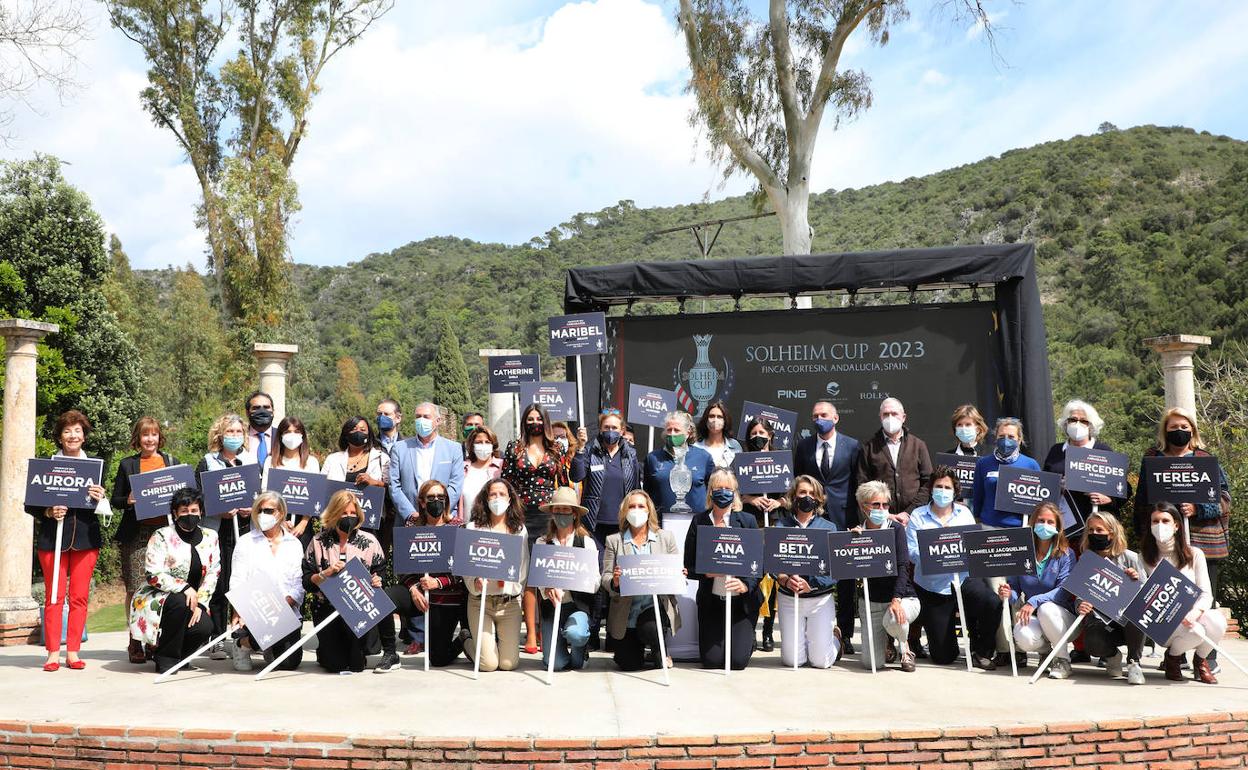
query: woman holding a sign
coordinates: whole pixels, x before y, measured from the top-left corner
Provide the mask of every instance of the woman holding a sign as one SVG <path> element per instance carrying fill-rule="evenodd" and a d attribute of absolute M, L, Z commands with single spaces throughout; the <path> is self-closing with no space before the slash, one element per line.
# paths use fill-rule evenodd
<path fill-rule="evenodd" d="M 1144 641 L 1144 633 L 1130 622 L 1116 622 L 1095 611 L 1089 602 L 1080 600 L 1076 607 L 1076 613 L 1084 618 L 1082 625 L 1085 650 L 1089 655 L 1103 658 L 1107 672 L 1112 679 L 1123 675 L 1123 655 L 1120 648 L 1126 646 L 1127 682 L 1133 685 L 1143 685 L 1145 681 L 1140 662 Z M 1125 530 L 1117 518 L 1108 512 L 1096 512 L 1087 517 L 1080 550 L 1082 554 L 1093 553 L 1112 562 L 1126 573 L 1130 579 L 1140 581 L 1144 571 L 1140 558 L 1135 552 L 1128 549 Z"/>
<path fill-rule="evenodd" d="M 783 511 L 783 501 L 766 494 L 742 495 L 744 511 L 755 515 L 760 527 L 769 526 L 772 521 L 778 521 Z M 772 578 L 768 576 L 760 583 L 765 597 L 764 605 L 760 609 L 760 613 L 766 613 L 763 617 L 762 641 L 760 649 L 765 652 L 774 651 L 774 625 L 777 612 L 777 591 Z M 774 431 L 768 419 L 750 419 L 745 433 L 748 452 L 767 452 L 773 450 Z"/>
<path fill-rule="evenodd" d="M 282 496 L 275 491 L 265 491 L 256 497 L 251 512 L 252 520 L 257 524 L 236 543 L 232 564 L 232 578 L 237 585 L 247 585 L 253 575 L 263 575 L 278 587 L 288 604 L 299 613 L 306 593 L 302 584 L 302 559 L 304 551 L 298 538 L 285 527 L 287 508 Z M 233 649 L 233 668 L 238 671 L 252 670 L 251 653 L 261 647 L 245 627 Z M 297 629 L 288 636 L 276 642 L 265 651 L 266 660 L 281 654 L 300 639 L 302 629 Z M 278 665 L 278 670 L 295 670 L 302 660 L 302 650 L 297 650 Z"/>
<path fill-rule="evenodd" d="M 1064 441 L 1053 445 L 1046 456 L 1043 465 L 1045 471 L 1065 475 L 1067 447 L 1072 447 L 1105 451 L 1113 451 L 1109 445 L 1099 440 L 1099 435 L 1104 426 L 1104 421 L 1093 406 L 1081 400 L 1071 400 L 1065 404 L 1057 424 L 1059 435 L 1066 437 Z M 1120 497 L 1112 497 L 1099 493 L 1064 490 L 1063 497 L 1073 508 L 1080 522 L 1086 522 L 1094 508 L 1116 515 L 1131 492 L 1128 487 Z"/>
<path fill-rule="evenodd" d="M 550 655 L 554 655 L 555 670 L 578 670 L 584 667 L 587 656 L 590 616 L 593 611 L 594 594 L 550 588 L 541 589 L 541 622 L 543 645 L 542 653 L 543 665 L 548 667 Z M 578 504 L 576 491 L 570 487 L 560 487 L 544 509 L 552 515 L 546 534 L 536 542 L 543 544 L 587 549 L 594 552 L 596 563 L 597 546 L 593 537 L 581 522 L 587 508 Z M 559 631 L 553 629 L 555 601 L 562 604 Z"/>
<path fill-rule="evenodd" d="M 999 596 L 1013 606 L 1023 602 L 1017 612 L 1013 635 L 1020 653 L 1040 652 L 1047 647 L 1057 646 L 1075 619 L 1072 596 L 1061 588 L 1077 559 L 1062 530 L 1061 512 L 1055 504 L 1046 502 L 1037 505 L 1031 517 L 1036 561 L 1036 574 L 1010 577 L 998 589 Z M 1049 671 L 1049 678 L 1066 680 L 1072 673 L 1069 647 L 1063 642 Z"/>
<path fill-rule="evenodd" d="M 816 574 L 803 575 L 782 573 L 774 576 L 779 594 L 777 611 L 781 637 L 781 662 L 787 667 L 809 664 L 813 667 L 823 669 L 831 668 L 840 656 L 842 647 L 836 620 L 835 590 L 837 582 L 826 575 Z M 824 516 L 824 486 L 812 476 L 798 475 L 785 499 L 788 509 L 782 511 L 777 526 L 835 531 L 837 526 Z M 800 617 L 794 618 L 795 610 Z"/>
<path fill-rule="evenodd" d="M 476 426 L 466 438 L 469 455 L 465 462 L 465 471 L 462 492 L 457 503 L 456 519 L 466 520 L 473 509 L 476 498 L 488 481 L 500 477 L 503 462 L 499 456 L 498 439 L 492 430 L 484 426 Z"/>
<path fill-rule="evenodd" d="M 287 415 L 279 422 L 276 432 L 276 439 L 280 444 L 280 450 L 270 454 L 262 473 L 262 489 L 268 489 L 268 476 L 270 468 L 275 468 L 316 473 L 320 473 L 320 463 L 316 455 L 309 450 L 306 428 L 299 418 Z M 312 531 L 309 517 L 298 517 L 297 521 L 290 529 L 305 550 L 312 537 Z"/>
<path fill-rule="evenodd" d="M 338 442 L 339 451 L 328 455 L 322 469 L 327 478 L 334 481 L 344 481 L 361 486 L 385 486 L 389 475 L 389 457 L 381 448 L 373 432 L 372 423 L 362 416 L 354 416 L 347 419 L 342 426 Z"/>
<path fill-rule="evenodd" d="M 697 441 L 692 445 L 707 451 L 716 467 L 731 467 L 733 457 L 743 451 L 740 443 L 732 437 L 733 421 L 726 404 L 721 400 L 715 400 L 705 410 L 696 427 Z"/>
<path fill-rule="evenodd" d="M 1002 417 L 996 421 L 994 450 L 992 454 L 979 458 L 976 464 L 973 492 L 973 512 L 976 519 L 985 525 L 998 528 L 1023 526 L 1021 514 L 997 510 L 995 506 L 997 484 L 1000 466 L 1013 466 L 1020 469 L 1040 470 L 1039 464 L 1032 458 L 1020 452 L 1024 441 L 1022 420 L 1012 417 Z"/>
<path fill-rule="evenodd" d="M 525 510 L 518 495 L 509 482 L 500 478 L 488 482 L 474 505 L 471 521 L 465 527 L 469 529 L 487 529 L 526 538 L 521 557 L 517 581 L 496 581 L 488 587 L 483 626 L 477 625 L 481 614 L 483 581 L 479 578 L 466 579 L 464 583 L 468 593 L 468 615 L 472 639 L 480 637 L 480 671 L 514 670 L 519 660 L 520 625 L 522 617 L 521 596 L 524 591 L 529 559 L 528 534 L 525 523 Z M 474 641 L 465 640 L 464 650 L 476 649 Z"/>
<path fill-rule="evenodd" d="M 910 564 L 899 555 L 908 553 L 906 527 L 890 517 L 891 497 L 888 485 L 881 481 L 867 481 L 857 487 L 856 496 L 863 528 L 871 530 L 891 527 L 895 535 L 895 552 L 898 556 L 898 567 L 895 575 L 867 578 L 869 592 L 872 598 L 870 608 L 864 602 L 859 605 L 860 621 L 864 629 L 863 640 L 867 637 L 865 630 L 868 625 L 872 626 L 875 660 L 884 661 L 886 637 L 892 637 L 900 653 L 900 666 L 902 671 L 911 672 L 915 671 L 915 654 L 909 644 L 910 625 L 918 618 L 921 606 L 910 578 Z M 865 667 L 871 668 L 869 656 L 863 655 L 861 661 Z"/>

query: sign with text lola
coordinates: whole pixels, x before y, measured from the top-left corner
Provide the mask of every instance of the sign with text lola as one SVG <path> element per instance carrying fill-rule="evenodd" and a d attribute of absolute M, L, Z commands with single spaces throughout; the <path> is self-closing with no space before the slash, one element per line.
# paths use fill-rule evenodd
<path fill-rule="evenodd" d="M 521 573 L 521 559 L 524 542 L 522 536 L 484 530 L 463 529 L 455 537 L 454 560 L 451 566 L 453 574 L 464 577 L 474 577 L 490 580 L 517 581 Z"/>
<path fill-rule="evenodd" d="M 621 554 L 618 558 L 617 563 L 621 570 L 619 593 L 623 596 L 649 595 L 654 594 L 683 595 L 686 590 L 688 583 L 684 570 L 682 557 L 678 554 Z"/>
<path fill-rule="evenodd" d="M 1115 563 L 1093 552 L 1086 552 L 1079 557 L 1078 561 L 1062 585 L 1063 589 L 1077 598 L 1088 602 L 1100 613 L 1112 620 L 1119 620 L 1142 584 L 1130 578 L 1125 571 Z"/>
<path fill-rule="evenodd" d="M 964 539 L 967 555 L 968 572 L 971 577 L 1005 577 L 1037 574 L 1033 530 L 1027 527 L 988 529 L 965 533 Z"/>
<path fill-rule="evenodd" d="M 599 589 L 601 576 L 596 550 L 567 546 L 536 543 L 533 547 L 527 580 L 528 585 L 543 588 L 551 588 L 588 593 L 594 593 Z"/>
<path fill-rule="evenodd" d="M 459 527 L 443 526 L 414 526 L 410 527 L 396 527 L 393 531 L 393 554 L 395 575 L 433 574 L 451 572 L 456 532 L 463 531 Z"/>
<path fill-rule="evenodd" d="M 797 419 L 796 412 L 754 402 L 748 400 L 743 403 L 738 438 L 744 446 L 748 438 L 746 434 L 751 421 L 755 419 L 768 422 L 774 432 L 771 448 L 777 450 L 792 450 L 796 445 L 795 435 Z"/>
<path fill-rule="evenodd" d="M 548 323 L 550 354 L 554 356 L 596 355 L 606 353 L 606 327 L 605 314 L 601 312 L 590 313 L 550 317 Z"/>
<path fill-rule="evenodd" d="M 918 567 L 920 574 L 928 576 L 967 572 L 967 555 L 964 539 L 965 533 L 980 531 L 979 525 L 961 525 L 963 526 L 940 527 L 916 530 L 919 562 Z"/>
<path fill-rule="evenodd" d="M 238 508 L 250 508 L 260 489 L 261 474 L 259 465 L 249 464 L 202 472 L 200 478 L 204 502 L 204 516 L 218 516 Z"/>
<path fill-rule="evenodd" d="M 1032 513 L 1037 505 L 1043 502 L 1057 502 L 1061 488 L 1061 475 L 1054 473 L 1024 469 L 1020 469 L 1010 465 L 1000 465 L 995 500 L 995 508 L 999 511 L 1028 515 Z"/>
<path fill-rule="evenodd" d="M 1123 613 L 1123 618 L 1135 625 L 1157 644 L 1164 645 L 1179 627 L 1187 613 L 1192 609 L 1202 594 L 1201 589 L 1167 561 L 1163 559 Z"/>
<path fill-rule="evenodd" d="M 373 587 L 371 574 L 359 559 L 351 559 L 342 570 L 318 587 L 351 630 L 358 638 L 384 619 L 389 619 L 397 608 L 381 588 Z"/>
<path fill-rule="evenodd" d="M 1129 494 L 1127 475 L 1129 460 L 1127 455 L 1106 450 L 1071 446 L 1067 446 L 1065 453 L 1065 477 L 1066 489 L 1074 492 L 1097 493 L 1124 500 Z"/>
<path fill-rule="evenodd" d="M 136 519 L 143 520 L 163 517 L 170 514 L 170 501 L 175 492 L 185 487 L 197 488 L 194 471 L 189 465 L 181 464 L 134 475 L 131 479 L 132 493 L 135 500 Z"/>
<path fill-rule="evenodd" d="M 637 384 L 629 384 L 628 405 L 626 410 L 626 419 L 629 424 L 635 426 L 641 425 L 662 428 L 665 415 L 676 409 L 676 396 L 674 391 Z"/>
<path fill-rule="evenodd" d="M 746 452 L 735 454 L 732 460 L 732 468 L 738 479 L 740 493 L 754 495 L 786 492 L 793 482 L 793 463 L 791 451 L 775 451 L 773 452 Z"/>
<path fill-rule="evenodd" d="M 946 466 L 951 469 L 958 481 L 961 488 L 961 495 L 964 499 L 969 498 L 974 482 L 977 457 L 947 453 L 938 453 L 933 456 L 934 467 Z"/>
<path fill-rule="evenodd" d="M 266 490 L 275 491 L 281 495 L 286 503 L 288 514 L 306 517 L 316 517 L 320 515 L 327 497 L 325 487 L 327 480 L 324 475 L 300 470 L 291 470 L 280 468 L 269 468 L 266 480 Z"/>
<path fill-rule="evenodd" d="M 325 482 L 325 490 L 322 506 L 322 511 L 336 492 L 343 490 L 350 490 L 355 496 L 362 520 L 361 529 L 376 530 L 380 528 L 384 511 L 385 487 L 369 485 L 361 487 L 346 481 L 327 480 Z"/>
<path fill-rule="evenodd" d="M 1143 458 L 1144 478 L 1142 482 L 1148 502 L 1169 502 L 1174 504 L 1189 503 L 1198 504 L 1202 503 L 1213 504 L 1219 502 L 1218 486 L 1220 481 L 1217 459 L 1211 456 L 1170 457 L 1156 456 Z"/>
<path fill-rule="evenodd" d="M 90 458 L 70 458 L 59 457 L 50 459 L 30 459 L 28 466 L 24 505 L 43 508 L 58 506 L 73 508 L 95 507 L 96 502 L 87 495 L 87 486 L 100 485 L 103 471 L 103 460 Z"/>
<path fill-rule="evenodd" d="M 888 576 L 897 574 L 899 565 L 896 550 L 896 535 L 892 526 L 874 530 L 864 529 L 859 532 L 832 532 L 828 533 L 830 552 L 829 575 L 836 580 Z"/>
<path fill-rule="evenodd" d="M 226 596 L 230 604 L 242 619 L 252 637 L 259 643 L 261 650 L 266 650 L 278 641 L 300 629 L 302 622 L 273 579 L 263 572 L 253 572 L 247 576 L 245 581 L 231 580 L 232 585 Z"/>
<path fill-rule="evenodd" d="M 769 527 L 764 530 L 765 549 L 764 556 L 764 570 L 772 574 L 824 575 L 827 571 L 830 555 L 829 530 L 823 529 L 788 527 Z"/>
<path fill-rule="evenodd" d="M 506 356 L 492 356 L 487 358 L 488 378 L 489 393 L 518 393 L 521 383 L 540 381 L 540 363 L 538 354 L 521 354 Z"/>
<path fill-rule="evenodd" d="M 695 560 L 695 568 L 699 574 L 716 574 L 740 577 L 759 577 L 763 574 L 764 546 L 764 535 L 760 529 L 735 527 L 720 527 L 703 525 L 698 527 Z"/>
<path fill-rule="evenodd" d="M 519 397 L 522 405 L 537 404 L 546 411 L 551 421 L 566 421 L 579 422 L 577 411 L 577 394 L 575 382 L 553 382 L 539 382 L 521 383 L 519 387 Z"/>

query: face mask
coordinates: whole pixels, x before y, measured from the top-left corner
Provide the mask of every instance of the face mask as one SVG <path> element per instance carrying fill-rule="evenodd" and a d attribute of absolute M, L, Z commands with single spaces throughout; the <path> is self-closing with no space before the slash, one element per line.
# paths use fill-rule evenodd
<path fill-rule="evenodd" d="M 268 428 L 272 423 L 274 414 L 272 410 L 266 409 L 258 409 L 249 413 L 249 421 L 252 427 L 262 431 Z"/>
<path fill-rule="evenodd" d="M 817 418 L 813 420 L 814 427 L 819 435 L 823 435 L 832 431 L 835 427 L 835 422 L 829 419 Z"/>
<path fill-rule="evenodd" d="M 1019 448 L 1019 443 L 1016 439 L 1007 437 L 1002 437 L 997 439 L 996 446 L 998 454 L 1005 456 L 1013 455 Z"/>
<path fill-rule="evenodd" d="M 1192 432 L 1187 430 L 1175 429 L 1166 432 L 1166 440 L 1169 445 L 1175 447 L 1188 447 L 1192 439 Z"/>
<path fill-rule="evenodd" d="M 1068 423 L 1066 427 L 1066 433 L 1069 439 L 1074 442 L 1082 442 L 1087 440 L 1090 434 L 1089 426 L 1076 422 L 1074 423 Z"/>
<path fill-rule="evenodd" d="M 529 436 L 536 436 L 544 434 L 544 428 L 543 424 L 539 422 L 540 423 L 526 423 L 526 431 Z"/>
<path fill-rule="evenodd" d="M 508 510 L 510 503 L 508 499 L 504 498 L 495 498 L 488 501 L 487 506 L 493 515 L 497 516 L 501 516 Z"/>
<path fill-rule="evenodd" d="M 1098 552 L 1103 551 L 1109 548 L 1111 544 L 1111 538 L 1109 534 L 1093 533 L 1089 533 L 1088 538 L 1088 545 L 1091 550 Z"/>
<path fill-rule="evenodd" d="M 644 508 L 638 509 L 629 509 L 626 515 L 627 521 L 630 526 L 637 528 L 644 526 L 649 522 L 649 514 L 648 510 Z"/>
<path fill-rule="evenodd" d="M 711 496 L 712 500 L 716 507 L 723 509 L 731 506 L 735 499 L 735 492 L 730 489 L 720 489 L 712 492 Z"/>
<path fill-rule="evenodd" d="M 1151 531 L 1156 541 L 1161 544 L 1167 544 L 1173 541 L 1175 536 L 1175 525 L 1164 523 L 1151 524 Z"/>
<path fill-rule="evenodd" d="M 463 438 L 466 439 L 476 430 L 477 426 L 473 425 L 465 425 L 462 429 Z"/>
<path fill-rule="evenodd" d="M 417 435 L 422 438 L 428 437 L 433 431 L 433 422 L 429 418 L 417 417 L 414 421 L 414 429 Z"/>
<path fill-rule="evenodd" d="M 707 425 L 708 429 L 716 431 L 722 431 L 724 426 L 724 422 L 723 418 L 713 417 L 707 419 Z"/>
<path fill-rule="evenodd" d="M 796 506 L 800 511 L 808 513 L 814 511 L 817 506 L 817 502 L 814 497 L 805 494 L 804 496 L 798 497 L 795 502 Z"/>
<path fill-rule="evenodd" d="M 562 450 L 566 452 L 568 448 L 569 444 L 568 439 L 563 437 L 555 438 L 555 444 Z"/>
<path fill-rule="evenodd" d="M 869 520 L 876 526 L 882 526 L 888 520 L 888 511 L 879 509 L 871 509 L 869 512 Z"/>
<path fill-rule="evenodd" d="M 445 513 L 446 507 L 446 502 L 439 499 L 428 499 L 425 504 L 425 512 L 429 518 L 438 519 Z"/>
<path fill-rule="evenodd" d="M 900 431 L 902 426 L 902 420 L 899 418 L 890 416 L 890 417 L 883 418 L 881 422 L 884 432 L 889 435 L 894 435 Z"/>
<path fill-rule="evenodd" d="M 299 448 L 303 442 L 303 435 L 296 433 L 287 433 L 282 436 L 282 445 L 288 449 L 294 450 Z"/>
<path fill-rule="evenodd" d="M 687 437 L 683 434 L 677 434 L 665 436 L 664 440 L 666 445 L 670 450 L 684 445 Z"/>
<path fill-rule="evenodd" d="M 960 426 L 955 429 L 955 435 L 961 444 L 969 446 L 975 443 L 977 435 L 977 431 L 975 427 L 971 426 Z"/>
<path fill-rule="evenodd" d="M 1046 542 L 1054 537 L 1057 533 L 1057 529 L 1052 525 L 1045 523 L 1037 523 L 1033 528 L 1033 532 L 1039 540 Z"/>
<path fill-rule="evenodd" d="M 934 488 L 932 491 L 932 501 L 939 507 L 947 507 L 953 502 L 954 496 L 953 490 L 945 488 Z"/>
<path fill-rule="evenodd" d="M 355 530 L 359 523 L 359 517 L 355 516 L 344 516 L 337 522 L 337 529 L 342 532 L 348 534 Z"/>
<path fill-rule="evenodd" d="M 575 514 L 553 514 L 552 517 L 558 529 L 565 529 L 571 527 L 575 521 Z"/>
<path fill-rule="evenodd" d="M 224 448 L 231 452 L 238 452 L 242 447 L 244 443 L 244 439 L 240 437 L 227 436 L 222 438 L 222 443 Z"/>
<path fill-rule="evenodd" d="M 266 532 L 270 530 L 279 522 L 275 515 L 267 513 L 261 513 L 258 517 L 258 524 L 261 531 Z"/>
<path fill-rule="evenodd" d="M 486 443 L 477 443 L 473 445 L 473 453 L 478 460 L 485 460 L 492 457 L 494 450 L 492 444 Z"/>
<path fill-rule="evenodd" d="M 767 436 L 760 435 L 758 436 L 754 436 L 748 439 L 748 446 L 753 451 L 763 451 L 766 447 L 769 441 Z"/>
<path fill-rule="evenodd" d="M 194 531 L 199 525 L 201 520 L 201 516 L 197 514 L 188 514 L 180 516 L 176 519 L 177 527 L 181 530 L 188 533 Z"/>
<path fill-rule="evenodd" d="M 602 431 L 599 435 L 601 442 L 608 446 L 613 446 L 619 442 L 622 434 L 618 431 Z"/>
<path fill-rule="evenodd" d="M 361 432 L 352 432 L 348 434 L 347 439 L 348 443 L 354 446 L 361 447 L 369 443 L 369 437 L 367 433 Z"/>
<path fill-rule="evenodd" d="M 387 432 L 393 429 L 395 424 L 394 420 L 389 415 L 377 415 L 377 426 L 381 432 Z"/>

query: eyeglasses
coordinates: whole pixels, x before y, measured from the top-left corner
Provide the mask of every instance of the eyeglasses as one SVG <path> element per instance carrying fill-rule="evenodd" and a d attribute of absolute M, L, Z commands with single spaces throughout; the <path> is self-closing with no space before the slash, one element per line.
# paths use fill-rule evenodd
<path fill-rule="evenodd" d="M 277 513 L 277 509 L 273 508 L 262 508 L 258 511 L 262 514 L 269 514 L 271 515 Z"/>
<path fill-rule="evenodd" d="M 874 510 L 889 510 L 889 502 L 870 502 L 869 505 L 869 509 Z"/>
<path fill-rule="evenodd" d="M 1086 425 L 1090 426 L 1090 420 L 1073 417 L 1067 419 L 1067 424 L 1073 424 L 1077 423 Z"/>
<path fill-rule="evenodd" d="M 444 495 L 429 495 L 425 497 L 425 502 L 436 501 L 448 502 L 448 496 Z"/>

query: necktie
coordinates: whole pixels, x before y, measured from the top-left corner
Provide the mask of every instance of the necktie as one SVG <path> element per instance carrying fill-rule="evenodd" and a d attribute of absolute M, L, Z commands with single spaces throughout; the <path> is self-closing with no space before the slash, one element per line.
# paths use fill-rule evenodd
<path fill-rule="evenodd" d="M 827 443 L 822 443 L 823 454 L 820 466 L 820 471 L 824 481 L 826 482 L 830 480 L 832 475 L 831 448 Z"/>
<path fill-rule="evenodd" d="M 268 456 L 267 439 L 267 432 L 259 434 L 259 444 L 257 454 L 258 463 L 263 466 Z"/>

